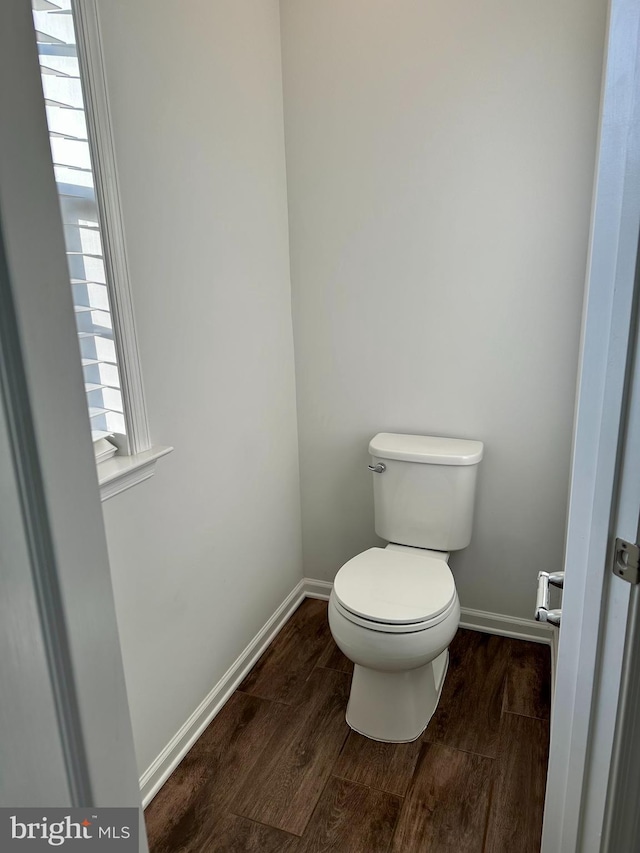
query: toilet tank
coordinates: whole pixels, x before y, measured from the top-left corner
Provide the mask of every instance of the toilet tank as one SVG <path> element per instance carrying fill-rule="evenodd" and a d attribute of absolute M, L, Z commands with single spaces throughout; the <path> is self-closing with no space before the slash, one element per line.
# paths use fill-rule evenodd
<path fill-rule="evenodd" d="M 385 540 L 402 545 L 445 551 L 459 550 L 467 546 L 471 537 L 478 465 L 483 455 L 483 445 L 481 441 L 386 433 L 380 433 L 371 440 L 369 447 L 373 466 L 384 465 L 384 471 L 374 474 L 375 532 Z"/>

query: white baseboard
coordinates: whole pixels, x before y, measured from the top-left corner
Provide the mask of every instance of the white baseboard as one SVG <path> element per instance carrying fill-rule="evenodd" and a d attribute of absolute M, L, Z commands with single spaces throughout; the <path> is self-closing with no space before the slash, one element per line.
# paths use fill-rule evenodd
<path fill-rule="evenodd" d="M 140 778 L 140 784 L 143 806 L 146 807 L 204 730 L 218 713 L 305 597 L 314 597 L 315 586 L 310 586 L 310 593 L 306 592 L 306 579 L 299 582 L 256 636 L 245 649 Z M 310 582 L 314 585 L 322 582 Z"/>
<path fill-rule="evenodd" d="M 314 598 L 324 600 L 328 600 L 333 586 L 333 582 L 307 578 L 303 578 L 303 588 L 305 597 Z"/>
<path fill-rule="evenodd" d="M 465 608 L 461 608 L 460 627 L 487 633 L 551 645 L 553 636 L 553 629 L 549 626 L 531 619 L 527 619 Z"/>
<path fill-rule="evenodd" d="M 305 597 L 328 600 L 333 584 L 322 580 L 304 578 L 295 587 L 264 626 L 140 778 L 142 805 L 146 807 L 204 730 L 226 702 Z M 530 620 L 462 608 L 460 626 L 464 628 L 551 645 L 552 657 L 552 679 L 555 671 L 554 651 L 557 642 L 555 632 L 550 627 Z"/>

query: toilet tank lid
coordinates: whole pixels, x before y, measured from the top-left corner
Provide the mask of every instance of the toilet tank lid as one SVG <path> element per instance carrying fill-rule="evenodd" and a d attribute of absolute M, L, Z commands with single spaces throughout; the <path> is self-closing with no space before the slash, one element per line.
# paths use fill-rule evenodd
<path fill-rule="evenodd" d="M 481 461 L 483 454 L 483 445 L 482 441 L 430 436 L 380 433 L 370 440 L 369 453 L 376 457 L 410 462 L 427 463 L 445 465 L 475 465 Z"/>

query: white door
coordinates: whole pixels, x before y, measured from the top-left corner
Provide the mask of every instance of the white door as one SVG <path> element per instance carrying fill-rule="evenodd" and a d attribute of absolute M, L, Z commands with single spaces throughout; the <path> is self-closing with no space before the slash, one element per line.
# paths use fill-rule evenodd
<path fill-rule="evenodd" d="M 640 4 L 635 0 L 611 0 L 595 187 L 575 431 L 565 562 L 566 576 L 563 600 L 542 849 L 544 853 L 632 853 L 640 848 L 629 841 L 615 843 L 609 833 L 619 770 L 617 736 L 625 705 L 625 650 L 633 637 L 627 627 L 636 597 L 631 585 L 611 572 L 615 537 L 636 541 L 640 502 L 640 372 L 635 358 L 638 240 L 640 229 Z"/>
<path fill-rule="evenodd" d="M 0 7 L 0 273 L 0 680 L 0 806 L 140 806 L 140 797 L 92 445 L 90 435 L 57 196 L 54 183 L 29 0 L 2 0 Z"/>

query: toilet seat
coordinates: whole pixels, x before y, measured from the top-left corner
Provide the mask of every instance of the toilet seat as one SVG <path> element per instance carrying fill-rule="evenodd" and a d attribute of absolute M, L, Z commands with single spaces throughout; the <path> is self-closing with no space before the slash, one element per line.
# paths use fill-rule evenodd
<path fill-rule="evenodd" d="M 421 622 L 406 624 L 385 623 L 369 620 L 355 614 L 343 607 L 332 592 L 330 599 L 330 605 L 349 622 L 377 633 L 387 634 L 408 635 L 426 631 L 439 625 L 448 619 L 452 614 L 456 614 L 456 619 L 460 618 L 456 607 L 457 597 L 451 602 L 450 607 L 443 613 L 432 619 L 428 619 Z"/>
<path fill-rule="evenodd" d="M 425 552 L 372 548 L 349 560 L 339 571 L 335 580 L 333 593 L 334 603 L 346 618 L 371 630 L 393 633 L 408 633 L 427 629 L 446 619 L 456 605 L 457 597 L 454 579 L 445 560 Z"/>

